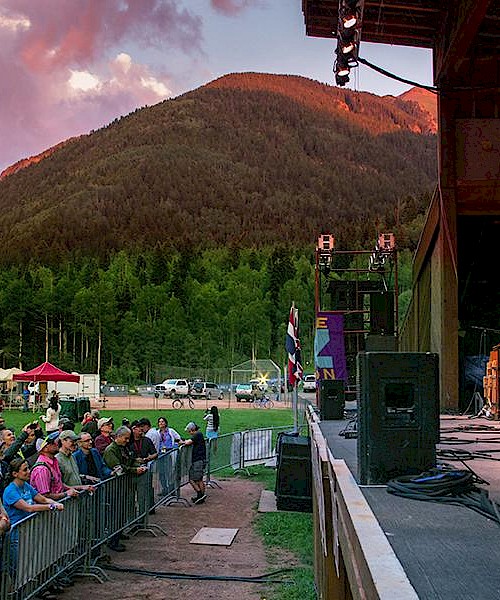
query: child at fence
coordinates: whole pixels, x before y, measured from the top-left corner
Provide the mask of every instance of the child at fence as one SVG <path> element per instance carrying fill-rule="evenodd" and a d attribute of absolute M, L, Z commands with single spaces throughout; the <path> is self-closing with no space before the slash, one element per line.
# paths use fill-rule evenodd
<path fill-rule="evenodd" d="M 216 406 L 212 406 L 209 410 L 207 410 L 203 418 L 206 422 L 206 437 L 210 442 L 210 446 L 211 452 L 216 453 L 217 451 L 217 442 L 220 420 L 218 409 Z"/>

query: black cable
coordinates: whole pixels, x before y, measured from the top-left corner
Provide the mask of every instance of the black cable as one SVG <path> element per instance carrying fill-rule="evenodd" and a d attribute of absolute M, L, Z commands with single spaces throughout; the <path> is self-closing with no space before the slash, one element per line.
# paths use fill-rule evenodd
<path fill-rule="evenodd" d="M 496 84 L 475 86 L 448 86 L 444 85 L 439 87 L 433 86 L 429 86 L 403 78 L 380 67 L 359 56 L 358 55 L 357 61 L 362 64 L 383 75 L 395 80 L 420 88 L 427 90 L 435 94 L 441 94 L 445 95 L 447 91 L 483 91 L 498 90 L 500 85 Z"/>
<path fill-rule="evenodd" d="M 473 485 L 479 480 L 472 470 L 454 470 L 442 472 L 435 469 L 417 476 L 406 476 L 396 478 L 388 482 L 387 487 L 388 493 L 411 499 L 436 502 L 467 507 L 500 525 L 498 507 L 491 501 L 486 491 Z"/>
<path fill-rule="evenodd" d="M 382 68 L 377 66 L 363 58 L 358 56 L 357 60 L 362 64 L 383 75 L 395 80 L 420 88 L 427 90 L 433 93 L 438 94 L 438 89 L 433 86 L 429 86 L 415 82 L 411 80 L 406 79 L 392 73 Z"/>
<path fill-rule="evenodd" d="M 278 579 L 271 579 L 276 575 L 294 570 L 290 568 L 277 570 L 263 575 L 255 576 L 222 576 L 210 575 L 186 574 L 170 572 L 154 571 L 130 567 L 120 567 L 113 565 L 102 565 L 102 569 L 125 573 L 129 573 L 159 578 L 170 579 L 196 580 L 205 581 L 231 581 L 253 583 L 290 583 L 290 580 Z"/>

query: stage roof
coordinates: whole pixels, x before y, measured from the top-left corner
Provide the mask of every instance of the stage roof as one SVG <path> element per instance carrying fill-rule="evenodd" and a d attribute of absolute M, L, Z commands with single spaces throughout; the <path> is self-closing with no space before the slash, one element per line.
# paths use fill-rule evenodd
<path fill-rule="evenodd" d="M 491 56 L 500 51 L 500 0 L 455 0 L 451 1 L 435 0 L 364 0 L 361 41 L 428 48 L 437 48 L 444 31 L 449 28 L 450 21 L 465 27 L 469 24 L 474 32 L 477 28 L 473 45 L 475 56 Z M 334 38 L 337 25 L 339 0 L 303 0 L 302 4 L 307 35 L 317 37 Z M 452 42 L 458 43 L 460 39 L 444 40 L 445 44 Z M 475 27 L 475 21 L 479 21 L 479 27 Z M 462 35 L 460 29 L 456 33 Z"/>

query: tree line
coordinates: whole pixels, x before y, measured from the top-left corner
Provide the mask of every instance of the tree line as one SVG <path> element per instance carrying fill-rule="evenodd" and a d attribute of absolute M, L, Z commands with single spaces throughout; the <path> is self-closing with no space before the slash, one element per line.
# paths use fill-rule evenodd
<path fill-rule="evenodd" d="M 118 383 L 134 384 L 154 381 L 164 365 L 179 365 L 193 369 L 226 369 L 252 358 L 271 358 L 281 366 L 285 360 L 284 342 L 289 310 L 293 300 L 299 311 L 304 364 L 313 366 L 314 300 L 314 249 L 293 251 L 283 248 L 260 250 L 220 248 L 191 253 L 184 251 L 131 253 L 124 251 L 117 253 L 104 265 L 91 257 L 56 267 L 39 265 L 5 267 L 0 270 L 1 356 L 3 368 L 19 365 L 27 371 L 47 358 L 63 369 L 81 372 L 100 372 L 101 378 Z M 403 256 L 406 267 L 399 270 L 408 288 L 410 255 L 407 251 Z"/>

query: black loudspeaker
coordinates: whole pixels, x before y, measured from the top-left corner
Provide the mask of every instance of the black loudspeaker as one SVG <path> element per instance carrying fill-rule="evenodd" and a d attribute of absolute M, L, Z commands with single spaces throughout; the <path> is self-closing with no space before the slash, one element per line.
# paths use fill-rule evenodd
<path fill-rule="evenodd" d="M 301 436 L 285 435 L 280 436 L 278 443 L 278 454 L 276 488 L 276 501 L 278 510 L 285 510 L 307 512 L 312 512 L 312 482 L 311 449 L 310 438 Z"/>
<path fill-rule="evenodd" d="M 367 352 L 393 352 L 397 351 L 397 341 L 395 335 L 380 335 L 368 334 L 365 340 L 365 348 Z"/>
<path fill-rule="evenodd" d="M 344 418 L 345 400 L 344 380 L 320 380 L 319 385 L 319 403 L 321 418 L 323 420 L 340 420 Z"/>
<path fill-rule="evenodd" d="M 439 440 L 439 402 L 438 355 L 427 353 L 366 352 L 358 354 L 357 361 L 358 408 L 358 431 L 357 446 L 359 483 L 364 484 L 383 484 L 395 476 L 416 474 L 435 466 L 436 458 L 435 445 Z"/>
<path fill-rule="evenodd" d="M 356 281 L 336 281 L 338 280 L 330 282 L 329 291 L 331 295 L 331 304 L 333 310 L 353 310 L 357 308 L 357 303 L 358 301 L 356 291 Z"/>
<path fill-rule="evenodd" d="M 394 333 L 394 296 L 392 292 L 370 293 L 370 332 L 373 334 L 380 334 L 389 335 Z"/>

